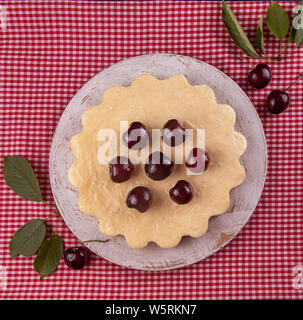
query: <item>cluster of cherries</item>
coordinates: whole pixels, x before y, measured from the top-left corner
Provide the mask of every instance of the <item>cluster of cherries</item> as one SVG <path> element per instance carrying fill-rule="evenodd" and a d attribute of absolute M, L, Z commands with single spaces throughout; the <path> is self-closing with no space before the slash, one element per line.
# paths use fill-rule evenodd
<path fill-rule="evenodd" d="M 175 163 L 161 152 L 157 151 L 150 154 L 145 164 L 145 172 L 148 177 L 154 180 L 162 180 L 168 177 L 172 173 Z M 140 122 L 133 122 L 127 131 L 123 135 L 123 141 L 128 148 L 132 150 L 140 150 L 147 146 L 149 142 L 149 134 L 145 125 Z M 118 156 L 111 161 L 109 165 L 110 171 L 110 178 L 115 183 L 122 183 L 130 179 L 134 170 L 134 166 L 127 157 Z M 146 211 L 150 208 L 152 201 L 152 194 L 150 190 L 143 186 L 137 186 L 129 192 L 126 199 L 126 203 L 129 208 L 134 208 L 142 213 Z M 176 119 L 172 119 L 167 122 L 162 129 L 162 140 L 169 146 L 174 147 L 183 143 L 186 137 L 184 128 L 180 125 Z M 82 246 L 68 248 L 64 253 L 64 260 L 67 266 L 75 270 L 81 269 L 88 264 L 90 254 L 89 250 Z M 193 148 L 190 153 L 186 161 L 186 167 L 193 172 L 197 174 L 201 173 L 207 169 L 209 161 L 209 157 L 207 153 L 200 148 Z M 170 198 L 175 202 L 179 204 L 185 204 L 191 201 L 193 194 L 193 189 L 189 182 L 184 180 L 179 180 L 174 187 L 170 189 L 169 194 Z"/>
<path fill-rule="evenodd" d="M 161 152 L 157 151 L 150 154 L 145 165 L 145 172 L 148 177 L 154 180 L 162 180 L 168 177 L 172 173 L 175 163 Z M 132 122 L 127 132 L 123 133 L 123 141 L 128 148 L 132 150 L 139 150 L 145 147 L 149 142 L 149 134 L 147 128 L 140 122 Z M 115 183 L 122 183 L 130 179 L 134 170 L 134 166 L 127 157 L 118 156 L 111 161 L 109 165 L 110 171 L 110 178 Z M 150 190 L 143 186 L 137 186 L 129 192 L 126 199 L 126 203 L 129 208 L 134 208 L 142 213 L 146 211 L 150 208 L 152 201 L 152 194 Z M 176 119 L 172 119 L 167 122 L 162 129 L 162 138 L 165 143 L 172 147 L 182 144 L 185 140 L 185 129 L 180 125 Z M 64 253 L 64 260 L 67 266 L 75 270 L 81 269 L 88 264 L 90 254 L 89 250 L 82 246 L 68 248 Z M 190 153 L 186 161 L 186 167 L 193 172 L 197 174 L 201 173 L 207 169 L 209 161 L 209 157 L 207 153 L 200 148 L 193 148 Z M 193 194 L 193 189 L 189 182 L 184 180 L 179 180 L 174 187 L 170 189 L 169 194 L 170 198 L 175 202 L 179 204 L 185 204 L 191 201 Z"/>
<path fill-rule="evenodd" d="M 267 98 L 266 106 L 270 113 L 275 114 L 279 114 L 288 108 L 290 102 L 290 98 L 287 90 L 291 88 L 299 79 L 303 77 L 303 74 L 300 74 L 296 80 L 288 87 L 283 91 L 279 90 L 275 90 L 270 93 Z M 265 63 L 260 63 L 249 73 L 248 77 L 248 81 L 254 88 L 261 89 L 265 88 L 271 81 L 272 77 L 271 69 Z"/>
<path fill-rule="evenodd" d="M 150 154 L 145 164 L 145 172 L 148 177 L 154 180 L 162 180 L 166 178 L 172 173 L 174 166 L 174 162 L 166 156 L 161 151 L 157 151 Z M 133 122 L 127 131 L 122 136 L 123 143 L 131 150 L 139 150 L 145 147 L 149 141 L 149 134 L 145 125 L 140 122 Z M 150 190 L 143 186 L 137 186 L 129 192 L 126 199 L 126 203 L 129 208 L 134 208 L 142 213 L 146 211 L 150 208 L 152 201 L 152 194 Z M 118 156 L 111 161 L 109 165 L 110 171 L 110 177 L 113 182 L 117 183 L 121 183 L 130 179 L 135 167 L 128 158 Z M 185 130 L 176 119 L 171 119 L 163 127 L 161 133 L 161 137 L 166 144 L 172 147 L 182 144 L 185 140 Z M 170 189 L 169 194 L 170 198 L 175 202 L 179 204 L 185 204 L 192 200 L 193 194 L 193 189 L 189 182 L 185 180 L 180 180 Z M 207 169 L 209 158 L 206 152 L 199 148 L 193 148 L 188 157 L 186 163 L 186 167 L 196 173 L 201 173 Z"/>

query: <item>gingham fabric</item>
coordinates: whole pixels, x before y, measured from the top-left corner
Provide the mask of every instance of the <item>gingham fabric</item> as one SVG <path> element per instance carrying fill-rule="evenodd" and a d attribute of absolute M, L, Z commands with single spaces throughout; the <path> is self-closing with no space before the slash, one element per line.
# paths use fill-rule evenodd
<path fill-rule="evenodd" d="M 264 103 L 267 93 L 273 89 L 284 89 L 302 71 L 303 49 L 298 50 L 283 61 L 272 65 L 273 80 L 267 88 L 260 91 L 252 89 L 245 81 L 251 66 L 240 59 L 242 55 L 231 40 L 220 18 L 220 2 L 215 1 L 0 1 L 1 10 L 7 12 L 6 27 L 2 22 L 0 32 L 0 84 L 1 124 L 0 145 L 1 155 L 25 155 L 31 162 L 40 182 L 44 198 L 53 203 L 48 174 L 48 162 L 51 139 L 60 116 L 69 101 L 85 82 L 105 67 L 123 59 L 152 52 L 167 52 L 191 56 L 212 64 L 234 79 L 251 98 L 261 118 L 267 138 L 269 157 L 267 180 L 261 200 L 251 219 L 237 237 L 222 250 L 205 260 L 187 267 L 170 271 L 150 272 L 132 270 L 115 265 L 97 256 L 93 256 L 90 265 L 81 271 L 74 271 L 66 267 L 62 259 L 55 274 L 41 280 L 32 267 L 33 258 L 18 257 L 14 260 L 10 260 L 8 245 L 10 238 L 19 227 L 32 218 L 45 218 L 52 212 L 46 205 L 23 200 L 14 194 L 1 179 L 0 246 L 0 267 L 7 270 L 7 285 L 0 287 L 0 298 L 5 299 L 303 299 L 303 291 L 295 285 L 295 267 L 303 264 L 302 194 L 303 116 L 302 110 L 303 80 L 290 90 L 291 107 L 280 116 L 273 116 L 265 110 Z M 251 2 L 229 2 L 249 36 L 253 39 L 258 19 L 265 12 L 269 2 Z M 48 225 L 62 235 L 66 247 L 77 245 L 78 241 L 61 220 L 48 220 Z M 279 43 L 266 33 L 266 47 L 271 56 L 278 51 Z M 280 3 L 291 13 L 295 2 L 285 1 Z"/>

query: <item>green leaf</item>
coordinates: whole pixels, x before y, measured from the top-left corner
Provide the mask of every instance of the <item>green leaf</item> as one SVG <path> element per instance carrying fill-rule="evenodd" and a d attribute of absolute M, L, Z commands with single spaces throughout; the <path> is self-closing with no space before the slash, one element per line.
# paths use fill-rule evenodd
<path fill-rule="evenodd" d="M 284 9 L 278 4 L 274 2 L 271 2 L 270 6 L 268 8 L 266 15 L 266 23 L 269 29 L 274 36 L 281 41 L 284 39 L 287 34 L 289 30 L 289 24 L 290 24 L 288 15 Z"/>
<path fill-rule="evenodd" d="M 235 16 L 224 0 L 222 0 L 222 19 L 233 40 L 238 47 L 245 53 L 249 56 L 253 58 L 260 59 L 260 57 L 250 42 Z"/>
<path fill-rule="evenodd" d="M 55 271 L 59 263 L 63 253 L 63 243 L 61 238 L 54 232 L 53 236 L 48 240 L 44 240 L 37 256 L 34 262 L 34 268 L 39 274 L 41 279 L 42 278 L 51 274 Z"/>
<path fill-rule="evenodd" d="M 288 42 L 289 43 L 296 41 L 296 33 L 303 34 L 303 18 L 302 20 L 303 14 L 302 8 L 298 7 L 298 9 L 292 22 Z M 303 6 L 303 0 L 301 0 L 300 4 L 298 5 Z M 300 41 L 298 41 L 297 46 L 298 47 L 303 44 L 300 44 Z M 297 39 L 298 39 L 302 36 L 298 34 Z M 296 28 L 299 27 L 301 28 Z"/>
<path fill-rule="evenodd" d="M 4 157 L 3 176 L 6 182 L 11 189 L 17 194 L 23 198 L 26 199 L 38 202 L 42 202 L 42 197 L 38 181 L 30 164 L 26 158 L 19 156 L 12 156 L 8 157 Z"/>
<path fill-rule="evenodd" d="M 288 43 L 290 43 L 294 41 L 295 41 L 295 37 L 296 33 L 297 30 L 292 27 L 294 26 L 291 26 L 290 35 L 289 33 Z"/>
<path fill-rule="evenodd" d="M 24 256 L 29 257 L 35 254 L 38 250 L 42 242 L 45 237 L 46 232 L 46 228 L 44 222 L 39 219 L 33 219 L 27 223 L 18 230 L 16 232 L 12 238 L 9 245 L 9 249 L 11 254 L 11 258 L 13 259 L 19 254 Z"/>
<path fill-rule="evenodd" d="M 257 30 L 256 35 L 256 40 L 257 46 L 260 52 L 264 54 L 265 54 L 264 42 L 263 25 L 263 19 L 262 17 L 259 21 Z"/>
<path fill-rule="evenodd" d="M 295 38 L 296 42 L 296 47 L 299 47 L 303 45 L 303 30 L 297 30 Z"/>
<path fill-rule="evenodd" d="M 300 2 L 300 6 L 299 6 L 293 21 L 292 26 L 292 27 L 295 31 L 295 35 L 294 39 L 296 42 L 296 46 L 299 47 L 303 45 L 303 0 Z"/>

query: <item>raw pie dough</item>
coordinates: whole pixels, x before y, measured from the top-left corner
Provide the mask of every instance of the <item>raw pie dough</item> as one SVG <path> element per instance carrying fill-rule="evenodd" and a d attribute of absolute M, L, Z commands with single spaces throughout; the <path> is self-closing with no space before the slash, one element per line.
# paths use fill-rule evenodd
<path fill-rule="evenodd" d="M 102 233 L 108 236 L 123 235 L 131 248 L 142 248 L 152 241 L 164 248 L 175 247 L 180 241 L 182 236 L 200 237 L 207 231 L 209 217 L 224 213 L 230 205 L 229 191 L 240 184 L 245 180 L 245 170 L 238 161 L 246 148 L 246 138 L 234 130 L 236 116 L 233 108 L 227 105 L 217 104 L 213 90 L 205 85 L 191 86 L 183 75 L 177 75 L 165 80 L 159 80 L 149 75 L 141 75 L 135 79 L 130 87 L 119 86 L 108 89 L 104 94 L 102 103 L 86 110 L 82 116 L 83 131 L 71 138 L 70 145 L 75 160 L 69 171 L 69 181 L 80 190 L 79 206 L 82 213 L 99 217 L 99 226 Z M 130 180 L 120 184 L 114 183 L 110 180 L 108 165 L 101 165 L 98 161 L 97 153 L 101 143 L 97 139 L 99 130 L 106 128 L 114 129 L 119 136 L 120 120 L 139 121 L 146 125 L 150 133 L 152 128 L 160 128 L 170 119 L 177 119 L 184 128 L 205 128 L 205 145 L 210 158 L 209 167 L 202 175 L 186 175 L 185 165 L 176 165 L 171 175 L 163 181 L 154 181 L 147 177 L 142 164 L 136 165 L 134 173 Z M 133 188 L 140 185 L 149 188 L 153 194 L 153 202 L 151 207 L 145 214 L 127 207 L 125 202 L 128 192 Z M 193 201 L 185 205 L 178 205 L 169 198 L 169 190 L 181 179 L 189 181 L 194 189 Z"/>

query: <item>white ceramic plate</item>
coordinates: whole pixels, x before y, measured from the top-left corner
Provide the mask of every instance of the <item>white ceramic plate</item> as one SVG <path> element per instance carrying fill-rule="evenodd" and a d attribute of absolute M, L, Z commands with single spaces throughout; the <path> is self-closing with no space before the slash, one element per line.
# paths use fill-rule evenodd
<path fill-rule="evenodd" d="M 70 229 L 80 241 L 92 239 L 110 239 L 105 243 L 90 242 L 87 246 L 98 255 L 112 262 L 126 267 L 143 270 L 166 270 L 185 266 L 206 258 L 216 252 L 236 236 L 246 223 L 254 211 L 261 195 L 265 180 L 267 163 L 267 153 L 266 142 L 261 122 L 253 105 L 247 96 L 236 83 L 220 71 L 204 62 L 185 56 L 157 53 L 131 58 L 120 62 L 102 71 L 86 83 L 72 99 L 62 115 L 52 141 L 49 164 L 51 185 L 56 204 L 63 218 Z M 132 249 L 127 246 L 126 242 L 122 236 L 108 238 L 99 232 L 97 218 L 82 214 L 78 207 L 78 190 L 70 184 L 67 175 L 68 170 L 74 159 L 69 149 L 69 141 L 71 137 L 82 130 L 81 115 L 85 109 L 91 106 L 100 104 L 105 90 L 115 85 L 129 86 L 136 77 L 145 73 L 150 74 L 160 79 L 164 79 L 176 74 L 183 74 L 191 85 L 206 84 L 214 90 L 218 103 L 225 103 L 230 105 L 235 109 L 237 117 L 236 130 L 240 131 L 247 139 L 248 147 L 241 160 L 247 172 L 247 176 L 243 184 L 231 191 L 231 206 L 222 216 L 211 217 L 207 234 L 199 238 L 184 237 L 178 246 L 170 249 L 163 249 L 152 243 L 142 249 Z"/>

